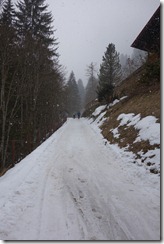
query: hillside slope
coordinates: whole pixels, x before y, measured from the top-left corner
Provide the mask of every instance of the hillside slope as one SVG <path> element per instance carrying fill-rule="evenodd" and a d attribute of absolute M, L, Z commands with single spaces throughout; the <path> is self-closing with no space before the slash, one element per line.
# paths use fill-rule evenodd
<path fill-rule="evenodd" d="M 102 110 L 99 110 L 98 107 L 102 105 L 97 100 L 89 104 L 84 114 L 84 116 L 91 118 L 95 121 L 99 122 L 99 127 L 101 128 L 103 136 L 112 144 L 117 144 L 121 148 L 127 151 L 132 152 L 135 156 L 134 163 L 142 164 L 153 173 L 160 174 L 160 105 L 160 83 L 153 79 L 150 79 L 149 82 L 143 82 L 143 78 L 145 74 L 145 68 L 140 68 L 129 77 L 120 84 L 115 90 L 115 94 L 117 98 L 112 104 L 104 106 Z M 139 138 L 141 132 L 141 128 L 139 128 L 139 124 L 141 127 L 141 123 L 144 123 L 144 127 L 142 127 L 142 133 L 149 133 L 149 135 Z M 149 138 L 154 137 L 158 138 L 153 141 Z M 94 114 L 96 107 L 99 112 Z M 138 124 L 139 120 L 141 122 Z"/>

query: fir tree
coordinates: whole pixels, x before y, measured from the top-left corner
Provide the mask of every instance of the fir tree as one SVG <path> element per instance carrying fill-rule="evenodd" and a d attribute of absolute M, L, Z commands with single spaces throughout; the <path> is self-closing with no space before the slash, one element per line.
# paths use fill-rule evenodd
<path fill-rule="evenodd" d="M 21 85 L 20 79 L 18 77 L 18 73 L 20 62 L 19 58 L 18 53 L 17 41 L 16 32 L 13 26 L 14 13 L 14 9 L 11 0 L 7 0 L 4 4 L 0 17 L 0 98 L 1 96 L 0 103 L 0 111 L 1 109 L 0 118 L 0 129 L 1 127 L 0 134 L 0 168 L 3 168 L 8 157 L 7 152 L 11 133 L 13 133 L 13 128 L 16 122 L 16 118 L 19 105 L 18 105 L 20 97 Z"/>
<path fill-rule="evenodd" d="M 119 59 L 119 54 L 115 49 L 115 45 L 111 43 L 108 46 L 102 60 L 102 64 L 100 65 L 99 76 L 99 85 L 97 91 L 99 100 L 107 99 L 108 95 L 108 93 L 111 89 L 110 96 L 111 98 L 111 92 L 113 91 L 113 87 L 117 85 L 120 82 L 121 78 L 121 67 Z M 104 97 L 103 95 L 104 93 Z"/>
<path fill-rule="evenodd" d="M 39 96 L 44 96 L 43 93 L 52 94 L 53 90 L 52 77 L 56 76 L 53 82 L 58 82 L 58 65 L 57 61 L 58 55 L 56 51 L 58 49 L 53 47 L 58 44 L 54 42 L 57 40 L 53 37 L 52 22 L 52 18 L 51 13 L 47 11 L 47 5 L 45 4 L 45 0 L 23 0 L 18 2 L 17 6 L 15 26 L 16 26 L 17 32 L 19 39 L 19 45 L 21 49 L 22 53 L 22 68 L 22 75 L 24 78 L 24 93 L 22 94 L 23 100 L 23 104 L 28 104 L 28 106 L 26 105 L 27 110 L 25 113 L 27 117 L 25 121 L 29 118 L 31 122 L 27 126 L 30 134 L 35 135 L 37 131 L 37 118 L 42 112 L 42 110 L 50 111 L 51 110 L 46 109 L 49 103 L 46 98 L 46 101 Z M 41 100 L 43 100 L 42 107 L 40 106 Z M 34 142 L 36 137 L 34 136 Z M 47 113 L 44 115 L 47 116 Z"/>
<path fill-rule="evenodd" d="M 87 65 L 87 76 L 89 77 L 87 85 L 85 91 L 86 89 L 85 96 L 85 105 L 86 105 L 90 102 L 96 99 L 97 97 L 97 93 L 96 93 L 98 82 L 97 78 L 95 76 L 95 71 L 96 73 L 95 66 L 92 62 L 88 67 Z"/>
<path fill-rule="evenodd" d="M 1 110 L 0 117 L 0 171 L 12 163 L 10 144 L 11 140 L 16 140 L 22 143 L 18 145 L 19 149 L 16 153 L 14 161 L 19 160 L 37 146 L 44 138 L 60 126 L 63 119 L 62 111 L 64 106 L 63 97 L 64 92 L 63 85 L 64 76 L 61 71 L 58 62 L 58 56 L 55 49 L 53 48 L 53 44 L 57 45 L 53 36 L 51 24 L 52 21 L 51 14 L 47 12 L 47 5 L 44 5 L 44 1 L 38 0 L 25 0 L 19 1 L 15 12 L 11 0 L 6 0 L 0 16 L 0 105 Z"/>
<path fill-rule="evenodd" d="M 20 35 L 20 40 L 24 40 L 27 36 L 30 36 L 35 40 L 42 43 L 42 45 L 48 48 L 50 52 L 51 55 L 54 56 L 58 57 L 57 50 L 57 39 L 55 39 L 53 35 L 54 33 L 52 25 L 53 19 L 51 13 L 46 10 L 48 6 L 44 4 L 45 0 L 30 0 L 32 1 L 26 0 L 20 0 L 17 5 L 18 10 L 16 12 L 16 20 L 15 24 L 17 28 L 18 32 L 19 37 Z"/>
<path fill-rule="evenodd" d="M 80 97 L 79 93 L 78 88 L 75 77 L 74 72 L 72 71 L 69 77 L 67 85 L 67 110 L 70 116 L 72 116 L 72 115 L 80 110 Z"/>
<path fill-rule="evenodd" d="M 78 89 L 80 97 L 81 105 L 80 103 L 80 108 L 83 109 L 84 105 L 85 93 L 85 89 L 83 83 L 84 82 L 80 79 L 79 78 L 77 85 L 78 83 Z"/>

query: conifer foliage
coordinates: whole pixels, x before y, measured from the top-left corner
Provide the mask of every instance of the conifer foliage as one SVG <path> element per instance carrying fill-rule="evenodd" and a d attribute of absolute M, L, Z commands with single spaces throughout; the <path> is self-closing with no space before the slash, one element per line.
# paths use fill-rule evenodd
<path fill-rule="evenodd" d="M 70 74 L 67 84 L 66 92 L 67 94 L 67 109 L 68 115 L 72 117 L 73 115 L 74 114 L 78 112 L 79 110 L 80 112 L 81 106 L 81 101 L 79 92 L 77 83 L 75 77 L 73 70 Z"/>
<path fill-rule="evenodd" d="M 85 105 L 86 105 L 97 98 L 97 93 L 96 93 L 98 82 L 98 81 L 95 74 L 96 73 L 95 64 L 92 62 L 91 64 L 87 66 L 87 70 L 88 82 L 86 88 L 85 101 Z"/>
<path fill-rule="evenodd" d="M 2 128 L 0 132 L 0 171 L 2 171 L 12 163 L 16 162 L 26 155 L 45 139 L 49 135 L 61 125 L 65 118 L 63 111 L 65 110 L 65 103 L 63 100 L 65 96 L 64 81 L 64 76 L 60 68 L 58 61 L 58 55 L 57 51 L 58 45 L 54 33 L 52 25 L 52 17 L 44 0 L 21 0 L 16 4 L 17 8 L 12 4 L 12 0 L 6 0 L 3 5 L 3 8 L 0 14 L 0 128 Z M 12 152 L 13 148 L 15 153 Z"/>
<path fill-rule="evenodd" d="M 114 86 L 115 86 L 120 82 L 121 78 L 121 67 L 119 57 L 119 53 L 116 51 L 115 46 L 113 43 L 110 43 L 107 48 L 105 53 L 102 59 L 102 64 L 100 65 L 99 76 L 99 83 L 97 91 L 99 101 L 105 100 L 106 102 L 110 102 L 109 101 L 112 97 Z"/>
<path fill-rule="evenodd" d="M 85 93 L 85 89 L 83 83 L 83 82 L 80 78 L 77 83 L 78 87 L 78 89 L 80 97 L 80 110 L 83 111 L 84 107 Z"/>

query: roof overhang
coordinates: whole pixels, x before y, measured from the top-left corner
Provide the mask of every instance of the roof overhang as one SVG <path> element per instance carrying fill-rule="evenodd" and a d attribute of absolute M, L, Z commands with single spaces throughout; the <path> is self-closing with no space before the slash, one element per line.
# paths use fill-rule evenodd
<path fill-rule="evenodd" d="M 151 52 L 160 52 L 160 5 L 158 8 L 151 18 L 145 26 L 132 44 L 131 47 L 133 47 L 144 51 Z"/>

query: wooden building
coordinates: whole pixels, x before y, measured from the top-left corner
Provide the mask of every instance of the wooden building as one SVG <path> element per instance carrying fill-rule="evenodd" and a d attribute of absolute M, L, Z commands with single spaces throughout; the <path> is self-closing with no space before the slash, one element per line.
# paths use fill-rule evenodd
<path fill-rule="evenodd" d="M 137 37 L 132 44 L 131 47 L 139 49 L 147 52 L 150 54 L 156 54 L 159 58 L 160 52 L 160 5 L 158 8 L 145 26 Z"/>

